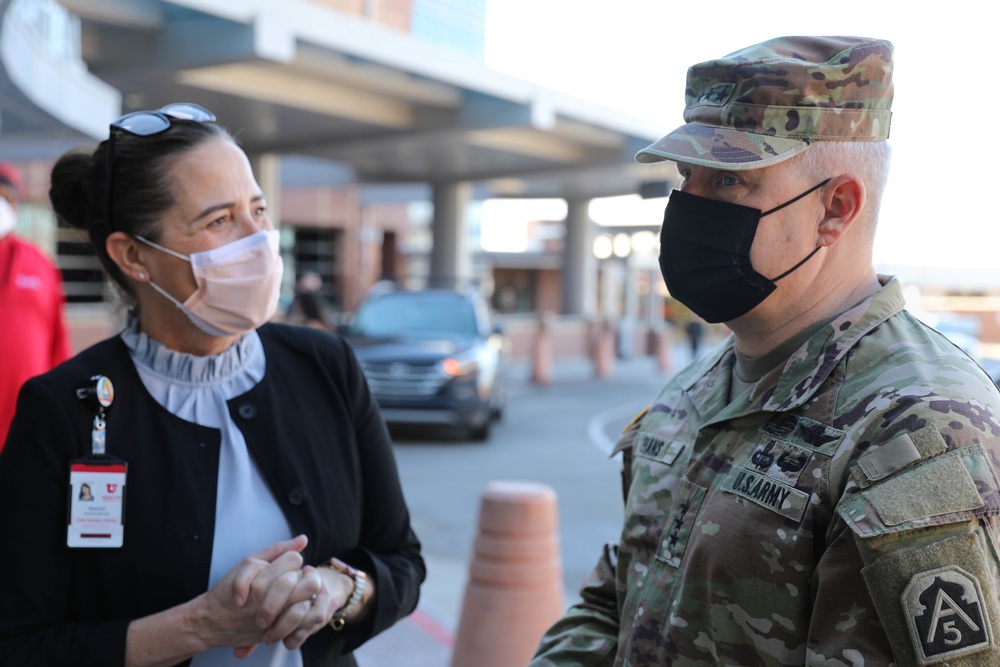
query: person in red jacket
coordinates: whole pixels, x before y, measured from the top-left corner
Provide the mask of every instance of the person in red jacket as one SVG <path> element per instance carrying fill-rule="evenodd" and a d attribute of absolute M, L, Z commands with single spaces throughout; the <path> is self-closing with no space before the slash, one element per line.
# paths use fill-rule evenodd
<path fill-rule="evenodd" d="M 0 163 L 0 450 L 5 442 L 10 423 L 13 418 L 18 391 L 25 380 L 48 370 L 69 357 L 71 350 L 63 315 L 65 299 L 60 273 L 51 260 L 32 244 L 12 233 L 16 223 L 16 209 L 23 192 L 23 184 L 19 171 L 10 163 Z"/>

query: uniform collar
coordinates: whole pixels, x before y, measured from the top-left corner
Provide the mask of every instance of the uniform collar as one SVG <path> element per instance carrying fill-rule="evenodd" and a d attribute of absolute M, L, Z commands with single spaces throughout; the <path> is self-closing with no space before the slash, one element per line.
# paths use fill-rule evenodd
<path fill-rule="evenodd" d="M 690 366 L 678 375 L 677 381 L 702 416 L 712 416 L 707 423 L 716 423 L 759 412 L 784 412 L 802 405 L 811 398 L 841 360 L 862 338 L 904 307 L 905 301 L 899 280 L 890 276 L 879 276 L 881 289 L 830 321 L 790 355 L 786 362 L 764 376 L 746 392 L 732 401 L 728 400 L 735 354 L 732 336 L 716 351 Z"/>

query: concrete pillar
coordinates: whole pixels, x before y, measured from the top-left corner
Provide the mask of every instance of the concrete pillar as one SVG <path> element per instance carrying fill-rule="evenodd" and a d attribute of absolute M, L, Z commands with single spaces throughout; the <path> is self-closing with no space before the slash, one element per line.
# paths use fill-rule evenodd
<path fill-rule="evenodd" d="M 281 220 L 280 211 L 281 195 L 280 168 L 280 156 L 272 153 L 255 153 L 248 156 L 255 178 L 265 197 L 267 204 L 269 218 L 276 227 L 280 226 Z"/>
<path fill-rule="evenodd" d="M 622 262 L 623 271 L 624 309 L 620 324 L 619 347 L 618 352 L 620 357 L 627 359 L 633 357 L 635 353 L 635 339 L 638 320 L 638 306 L 637 275 L 628 258 L 624 258 Z"/>
<path fill-rule="evenodd" d="M 256 180 L 264 195 L 267 206 L 268 216 L 274 226 L 280 229 L 282 225 L 281 212 L 280 156 L 273 153 L 255 153 L 247 155 Z M 293 262 L 289 262 L 289 257 L 285 256 L 286 262 L 282 282 L 282 290 L 289 294 L 294 291 L 296 269 Z"/>
<path fill-rule="evenodd" d="M 434 183 L 433 188 L 432 246 L 430 263 L 429 280 L 430 285 L 451 286 L 462 286 L 463 282 L 471 279 L 471 258 L 468 239 L 467 212 L 471 191 L 469 184 L 461 182 Z"/>
<path fill-rule="evenodd" d="M 601 308 L 600 317 L 616 323 L 622 315 L 622 297 L 624 292 L 625 274 L 623 264 L 619 258 L 610 258 L 601 262 L 601 283 L 600 287 L 601 299 Z"/>
<path fill-rule="evenodd" d="M 649 290 L 647 296 L 647 323 L 650 329 L 662 324 L 664 320 L 663 313 L 663 299 L 658 291 L 659 285 L 663 280 L 661 272 L 655 269 L 650 269 L 648 272 Z"/>
<path fill-rule="evenodd" d="M 561 276 L 562 310 L 564 314 L 593 318 L 596 314 L 596 285 L 597 263 L 593 253 L 594 230 L 588 211 L 590 200 L 585 198 L 567 199 L 566 230 L 563 267 Z"/>

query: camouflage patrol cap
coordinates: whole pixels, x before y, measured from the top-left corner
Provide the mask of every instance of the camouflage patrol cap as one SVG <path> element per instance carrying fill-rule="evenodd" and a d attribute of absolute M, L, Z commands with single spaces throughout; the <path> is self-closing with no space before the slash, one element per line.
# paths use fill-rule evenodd
<path fill-rule="evenodd" d="M 688 69 L 684 118 L 687 123 L 636 154 L 637 162 L 672 160 L 710 167 L 737 170 L 762 168 L 800 154 L 813 141 L 882 141 L 889 137 L 892 96 L 892 45 L 889 41 L 855 37 L 794 36 L 777 38 L 743 49 L 722 58 L 697 64 Z"/>

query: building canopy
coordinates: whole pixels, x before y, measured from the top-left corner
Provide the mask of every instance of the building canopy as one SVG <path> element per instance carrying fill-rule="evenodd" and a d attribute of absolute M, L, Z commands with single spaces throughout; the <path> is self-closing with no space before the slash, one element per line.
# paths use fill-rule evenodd
<path fill-rule="evenodd" d="M 642 183 L 672 179 L 672 166 L 635 164 L 631 156 L 663 132 L 645 121 L 490 70 L 482 63 L 407 34 L 331 8 L 313 0 L 73 0 L 0 0 L 3 24 L 3 118 L 0 127 L 0 148 L 29 137 L 61 140 L 85 135 L 96 141 L 106 138 L 108 123 L 121 113 L 182 101 L 196 102 L 212 110 L 250 154 L 302 155 L 330 159 L 349 166 L 358 183 L 428 183 L 470 181 L 484 185 L 488 196 L 590 198 L 639 192 Z M 66 17 L 63 35 L 52 34 L 52 19 L 37 12 Z M 77 36 L 68 43 L 77 53 L 56 53 L 75 28 Z M 44 95 L 30 92 L 39 86 L 50 92 Z M 49 44 L 45 53 L 32 41 Z"/>

